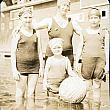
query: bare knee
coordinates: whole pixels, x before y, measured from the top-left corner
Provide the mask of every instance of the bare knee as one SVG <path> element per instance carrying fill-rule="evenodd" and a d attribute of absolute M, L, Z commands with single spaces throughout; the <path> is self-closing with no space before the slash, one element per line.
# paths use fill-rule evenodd
<path fill-rule="evenodd" d="M 24 92 L 19 88 L 17 88 L 16 91 L 16 98 L 23 98 L 24 96 Z"/>
<path fill-rule="evenodd" d="M 93 80 L 93 89 L 97 89 L 101 88 L 101 80 L 97 78 Z"/>
<path fill-rule="evenodd" d="M 90 91 L 92 88 L 92 80 L 91 79 L 89 80 L 85 80 L 86 82 L 87 87 L 87 91 Z"/>

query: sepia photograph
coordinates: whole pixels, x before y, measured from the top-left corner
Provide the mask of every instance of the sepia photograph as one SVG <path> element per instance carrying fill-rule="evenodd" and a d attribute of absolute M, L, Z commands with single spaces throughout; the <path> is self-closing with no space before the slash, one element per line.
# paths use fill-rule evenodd
<path fill-rule="evenodd" d="M 110 48 L 109 50 L 110 38 L 110 4 L 109 0 L 2 0 L 0 3 L 0 69 L 0 110 L 110 110 L 110 89 L 109 62 L 109 56 Z"/>

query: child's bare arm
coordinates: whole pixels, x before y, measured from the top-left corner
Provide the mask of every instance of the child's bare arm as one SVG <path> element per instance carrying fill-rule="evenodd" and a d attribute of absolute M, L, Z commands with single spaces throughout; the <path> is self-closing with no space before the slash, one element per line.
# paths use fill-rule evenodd
<path fill-rule="evenodd" d="M 73 71 L 75 70 L 72 70 L 71 64 L 69 59 L 67 57 L 67 71 L 70 77 L 71 76 L 77 76 L 76 72 Z"/>
<path fill-rule="evenodd" d="M 49 59 L 47 59 L 45 67 L 44 75 L 43 82 L 43 89 L 46 90 L 47 90 L 47 86 L 48 86 L 47 82 L 48 78 L 48 73 L 50 68 Z"/>

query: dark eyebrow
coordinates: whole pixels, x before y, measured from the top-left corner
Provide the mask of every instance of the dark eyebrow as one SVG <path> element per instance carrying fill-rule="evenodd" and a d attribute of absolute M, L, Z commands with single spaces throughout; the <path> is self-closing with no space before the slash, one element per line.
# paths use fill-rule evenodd
<path fill-rule="evenodd" d="M 98 8 L 93 7 L 90 9 L 94 9 L 99 10 Z"/>

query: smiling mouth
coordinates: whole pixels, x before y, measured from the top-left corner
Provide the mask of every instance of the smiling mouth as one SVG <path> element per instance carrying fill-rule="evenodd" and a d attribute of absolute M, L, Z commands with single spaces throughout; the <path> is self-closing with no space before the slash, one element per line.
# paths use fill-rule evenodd
<path fill-rule="evenodd" d="M 97 23 L 93 23 L 91 24 L 95 24 Z"/>
<path fill-rule="evenodd" d="M 25 22 L 28 23 L 32 23 L 30 22 Z"/>

